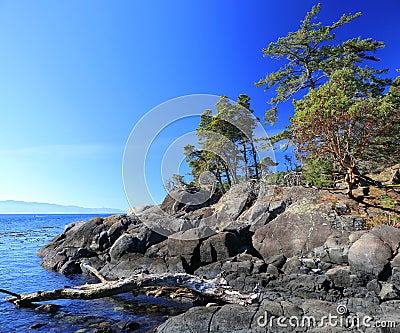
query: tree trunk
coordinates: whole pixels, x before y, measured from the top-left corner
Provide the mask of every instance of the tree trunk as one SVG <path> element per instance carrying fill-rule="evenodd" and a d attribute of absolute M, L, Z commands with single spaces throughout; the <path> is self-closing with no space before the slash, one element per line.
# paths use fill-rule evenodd
<path fill-rule="evenodd" d="M 249 178 L 249 167 L 248 163 L 247 154 L 246 143 L 243 143 L 243 151 L 242 151 L 245 167 L 245 176 L 246 182 Z"/>
<path fill-rule="evenodd" d="M 259 175 L 259 169 L 257 161 L 257 153 L 253 142 L 251 142 L 251 147 L 253 158 L 255 171 L 256 179 L 258 180 L 260 178 Z"/>
<path fill-rule="evenodd" d="M 345 180 L 347 184 L 347 189 L 346 194 L 348 198 L 353 198 L 353 192 L 354 186 L 358 183 L 359 179 L 358 174 L 359 176 L 357 169 L 353 166 L 349 167 L 348 166 L 346 177 L 345 175 Z"/>

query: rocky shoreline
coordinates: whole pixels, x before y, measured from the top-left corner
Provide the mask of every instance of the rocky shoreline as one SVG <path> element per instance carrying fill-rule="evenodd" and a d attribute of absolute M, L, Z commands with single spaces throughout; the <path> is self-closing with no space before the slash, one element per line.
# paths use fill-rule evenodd
<path fill-rule="evenodd" d="M 195 305 L 183 314 L 169 318 L 165 323 L 156 328 L 156 332 L 357 332 L 400 332 L 400 229 L 384 225 L 366 230 L 367 219 L 379 214 L 379 209 L 346 198 L 344 194 L 302 187 L 280 187 L 261 183 L 234 185 L 223 197 L 213 196 L 203 203 L 176 200 L 187 194 L 182 190 L 169 195 L 160 206 L 142 207 L 123 215 L 118 215 L 70 224 L 38 253 L 43 259 L 42 265 L 48 269 L 65 274 L 82 273 L 82 264 L 89 264 L 109 279 L 123 278 L 140 273 L 188 273 L 211 279 L 221 275 L 234 289 L 244 292 L 259 291 L 260 301 L 253 305 L 219 304 Z M 342 321 L 329 323 L 328 316 L 336 316 Z M 373 327 L 377 323 L 398 327 Z"/>

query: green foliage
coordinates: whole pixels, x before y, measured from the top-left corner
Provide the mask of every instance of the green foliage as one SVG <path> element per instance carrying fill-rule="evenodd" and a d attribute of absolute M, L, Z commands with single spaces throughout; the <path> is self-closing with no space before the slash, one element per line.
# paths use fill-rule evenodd
<path fill-rule="evenodd" d="M 338 172 L 334 165 L 333 161 L 331 159 L 323 158 L 316 158 L 310 154 L 307 158 L 302 168 L 302 172 L 303 182 L 306 185 L 320 187 L 333 187 L 335 184 L 336 176 L 338 176 Z"/>
<path fill-rule="evenodd" d="M 365 154 L 366 158 L 361 169 L 372 172 L 379 172 L 385 167 L 400 163 L 400 118 L 394 116 L 390 121 L 389 126 L 383 129 L 379 136 L 375 137 L 370 143 L 366 149 L 366 153 Z M 395 109 L 400 110 L 400 76 L 393 83 L 385 97 L 385 101 Z"/>
<path fill-rule="evenodd" d="M 318 89 L 310 91 L 303 100 L 294 101 L 295 109 L 295 114 L 292 120 L 294 138 L 298 151 L 304 155 L 313 154 L 320 156 L 329 156 L 339 163 L 343 167 L 347 166 L 346 158 L 352 157 L 356 159 L 362 159 L 366 146 L 384 130 L 390 126 L 393 119 L 397 119 L 398 112 L 388 100 L 378 96 L 373 96 L 371 90 L 367 90 L 355 72 L 349 69 L 343 69 L 333 73 L 330 80 Z"/>
<path fill-rule="evenodd" d="M 280 103 L 288 100 L 301 90 L 315 89 L 326 81 L 336 70 L 344 68 L 352 68 L 374 94 L 382 94 L 384 86 L 391 81 L 378 76 L 388 71 L 374 69 L 370 67 L 361 65 L 365 60 L 379 61 L 371 54 L 377 50 L 384 47 L 384 43 L 367 38 L 368 39 L 355 38 L 342 42 L 337 41 L 335 34 L 336 29 L 350 22 L 362 14 L 345 15 L 331 25 L 324 25 L 320 22 L 316 22 L 316 17 L 321 8 L 320 4 L 313 6 L 301 23 L 300 28 L 294 32 L 290 32 L 284 37 L 279 38 L 276 42 L 271 42 L 263 51 L 263 56 L 275 59 L 286 58 L 286 63 L 276 71 L 269 74 L 263 79 L 259 80 L 255 85 L 269 89 L 276 86 L 276 95 L 269 100 L 271 108 L 266 111 L 265 119 L 267 123 L 273 124 L 277 117 L 277 108 Z"/>
<path fill-rule="evenodd" d="M 386 209 L 395 209 L 397 204 L 397 201 L 391 197 L 387 195 L 383 195 L 378 198 L 382 207 Z"/>
<path fill-rule="evenodd" d="M 264 179 L 265 184 L 270 185 L 275 185 L 284 186 L 286 185 L 285 176 L 289 173 L 286 171 L 281 171 L 279 172 L 271 173 L 266 175 L 263 179 Z"/>
<path fill-rule="evenodd" d="M 364 80 L 353 70 L 346 68 L 332 73 L 330 80 L 316 90 L 311 90 L 302 100 L 294 101 L 295 109 L 295 114 L 292 120 L 293 141 L 296 145 L 298 152 L 304 157 L 314 156 L 318 159 L 325 158 L 331 159 L 343 169 L 347 171 L 352 182 L 346 180 L 349 185 L 349 192 L 351 196 L 351 186 L 355 183 L 360 161 L 367 160 L 367 148 L 391 127 L 394 120 L 399 119 L 400 115 L 399 110 L 393 102 L 389 99 L 375 94 L 374 87 L 366 85 Z M 381 151 L 376 154 L 386 155 L 387 151 Z"/>
<path fill-rule="evenodd" d="M 232 104 L 226 96 L 222 96 L 216 105 L 216 112 L 214 115 L 211 110 L 205 110 L 201 117 L 199 126 L 196 130 L 197 136 L 199 140 L 199 150 L 191 145 L 187 145 L 184 150 L 186 160 L 191 168 L 194 179 L 198 182 L 200 181 L 205 172 L 212 174 L 214 179 L 223 190 L 242 179 L 259 178 L 260 174 L 260 168 L 254 143 L 253 131 L 257 125 L 257 120 L 252 114 L 253 112 L 250 108 L 250 97 L 245 94 L 239 95 L 236 103 Z"/>

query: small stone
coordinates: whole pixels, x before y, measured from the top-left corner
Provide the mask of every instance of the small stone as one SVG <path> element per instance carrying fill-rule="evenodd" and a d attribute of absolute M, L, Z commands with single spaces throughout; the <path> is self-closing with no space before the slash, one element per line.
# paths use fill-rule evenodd
<path fill-rule="evenodd" d="M 272 264 L 278 268 L 282 268 L 286 261 L 286 257 L 282 254 L 278 254 L 265 259 L 265 263 L 268 264 Z"/>
<path fill-rule="evenodd" d="M 45 323 L 37 323 L 29 327 L 30 330 L 34 330 L 39 329 L 47 324 Z"/>
<path fill-rule="evenodd" d="M 279 272 L 277 267 L 271 264 L 269 265 L 268 265 L 266 273 L 267 273 L 276 278 L 279 276 Z"/>
<path fill-rule="evenodd" d="M 44 304 L 35 308 L 35 311 L 39 312 L 48 313 L 56 313 L 61 307 L 60 305 L 50 304 Z"/>
<path fill-rule="evenodd" d="M 398 298 L 399 297 L 399 293 L 397 289 L 390 283 L 384 283 L 382 287 L 381 291 L 379 294 L 380 299 L 383 301 L 393 300 Z"/>
<path fill-rule="evenodd" d="M 350 212 L 350 208 L 349 207 L 346 203 L 338 201 L 335 204 L 335 210 L 340 214 L 345 214 Z"/>
<path fill-rule="evenodd" d="M 376 279 L 372 279 L 374 280 L 369 281 L 366 286 L 367 290 L 368 290 L 375 293 L 377 295 L 379 295 L 381 291 L 381 286 L 378 280 Z"/>
<path fill-rule="evenodd" d="M 300 273 L 300 268 L 301 270 L 302 265 L 301 261 L 296 257 L 292 257 L 287 260 L 282 269 L 285 274 L 296 274 Z"/>

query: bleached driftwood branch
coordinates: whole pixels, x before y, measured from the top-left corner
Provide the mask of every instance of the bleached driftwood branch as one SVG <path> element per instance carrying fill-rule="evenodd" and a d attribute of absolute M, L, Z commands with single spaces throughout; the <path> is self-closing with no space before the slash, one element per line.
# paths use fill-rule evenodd
<path fill-rule="evenodd" d="M 94 284 L 86 284 L 73 287 L 69 287 L 47 291 L 39 291 L 32 293 L 18 294 L 4 290 L 0 291 L 14 296 L 6 299 L 7 301 L 12 302 L 19 307 L 30 306 L 31 303 L 61 299 L 82 299 L 87 300 L 107 297 L 123 293 L 146 289 L 144 288 L 148 287 L 158 286 L 165 287 L 173 287 L 186 288 L 209 299 L 221 302 L 245 305 L 253 303 L 258 300 L 258 294 L 254 293 L 248 294 L 244 294 L 234 290 L 229 286 L 223 278 L 218 278 L 210 280 L 195 276 L 183 273 L 140 274 L 114 281 L 107 281 L 97 270 L 85 264 L 84 268 L 94 274 L 102 282 Z"/>

